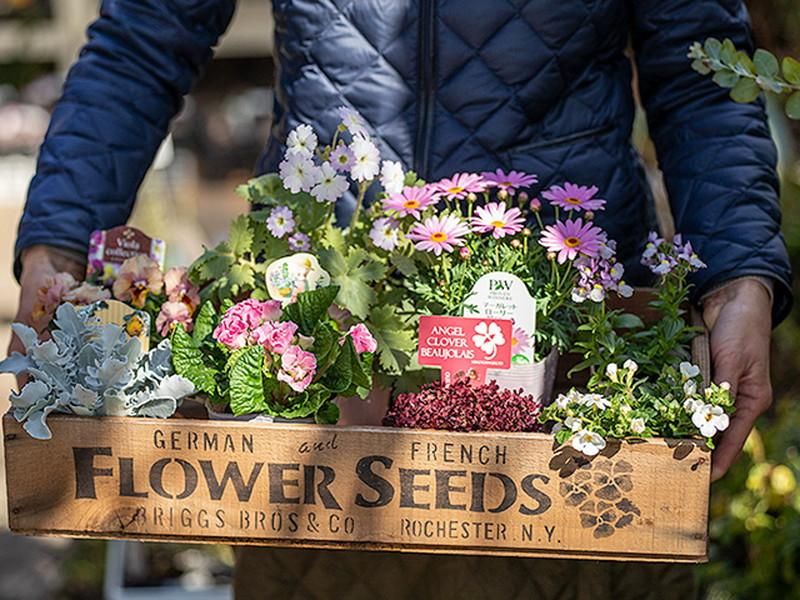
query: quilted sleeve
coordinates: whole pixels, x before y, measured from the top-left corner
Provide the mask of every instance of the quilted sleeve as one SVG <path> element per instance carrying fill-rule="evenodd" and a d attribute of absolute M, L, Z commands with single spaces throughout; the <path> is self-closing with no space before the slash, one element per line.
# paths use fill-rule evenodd
<path fill-rule="evenodd" d="M 629 9 L 633 17 L 633 39 L 639 77 L 639 87 L 661 168 L 664 174 L 677 230 L 690 240 L 708 267 L 695 275 L 694 300 L 712 287 L 732 278 L 748 275 L 765 276 L 774 279 L 773 325 L 788 315 L 792 303 L 790 265 L 784 240 L 780 231 L 781 214 L 778 199 L 777 154 L 770 135 L 763 102 L 736 104 L 728 96 L 728 92 L 692 70 L 687 55 L 690 44 L 711 37 L 731 39 L 738 48 L 753 51 L 747 12 L 741 0 L 629 0 Z"/>
<path fill-rule="evenodd" d="M 85 253 L 91 230 L 123 224 L 129 217 L 138 188 L 183 99 L 211 58 L 214 46 L 232 18 L 236 0 L 103 0 L 98 18 L 88 29 L 88 41 L 68 74 L 61 97 L 54 109 L 48 131 L 40 152 L 17 237 L 15 271 L 19 275 L 19 252 L 30 245 L 44 243 Z"/>

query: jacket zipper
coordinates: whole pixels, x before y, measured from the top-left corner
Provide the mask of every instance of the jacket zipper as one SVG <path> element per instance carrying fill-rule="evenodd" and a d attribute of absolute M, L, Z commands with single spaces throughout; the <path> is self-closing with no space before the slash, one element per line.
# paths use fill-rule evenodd
<path fill-rule="evenodd" d="M 418 55 L 418 123 L 416 139 L 415 170 L 418 176 L 425 179 L 429 178 L 429 156 L 433 124 L 434 100 L 434 54 L 433 49 L 435 22 L 435 0 L 420 0 Z"/>

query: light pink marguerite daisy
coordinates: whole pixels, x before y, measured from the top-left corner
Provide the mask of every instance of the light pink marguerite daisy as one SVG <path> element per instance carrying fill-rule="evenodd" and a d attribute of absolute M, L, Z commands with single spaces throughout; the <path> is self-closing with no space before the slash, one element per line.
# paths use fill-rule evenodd
<path fill-rule="evenodd" d="M 415 224 L 407 235 L 408 238 L 416 242 L 415 247 L 419 250 L 432 252 L 438 257 L 443 251 L 452 252 L 456 246 L 462 246 L 465 242 L 464 237 L 470 233 L 469 226 L 454 214 L 447 214 L 443 216 L 433 216 Z"/>
<path fill-rule="evenodd" d="M 489 187 L 496 187 L 507 191 L 514 194 L 518 188 L 525 188 L 537 183 L 538 179 L 536 175 L 531 175 L 513 170 L 507 173 L 498 168 L 495 172 L 485 172 L 480 175 L 486 180 Z"/>
<path fill-rule="evenodd" d="M 529 351 L 531 347 L 531 337 L 522 327 L 515 326 L 512 331 L 512 355 L 521 354 Z"/>
<path fill-rule="evenodd" d="M 589 222 L 585 223 L 579 218 L 574 220 L 568 219 L 564 222 L 559 221 L 544 228 L 539 241 L 547 250 L 556 253 L 558 262 L 562 263 L 575 258 L 580 254 L 590 257 L 597 257 L 606 238 L 604 231 Z"/>
<path fill-rule="evenodd" d="M 584 210 L 589 211 L 602 210 L 607 200 L 593 197 L 599 192 L 596 186 L 587 187 L 566 182 L 563 186 L 555 185 L 540 194 L 545 198 L 549 200 L 551 204 L 565 209 L 569 211 L 576 210 Z"/>
<path fill-rule="evenodd" d="M 383 201 L 383 207 L 385 211 L 395 211 L 402 217 L 411 215 L 419 219 L 423 210 L 428 207 L 436 203 L 434 192 L 430 186 L 417 187 L 415 186 L 405 186 L 401 193 L 392 195 Z"/>
<path fill-rule="evenodd" d="M 509 209 L 504 203 L 494 202 L 486 205 L 477 207 L 475 211 L 475 215 L 471 220 L 471 225 L 474 232 L 479 233 L 491 233 L 495 239 L 503 238 L 507 235 L 512 235 L 522 230 L 525 222 L 520 210 L 516 207 Z"/>
<path fill-rule="evenodd" d="M 445 178 L 432 185 L 438 197 L 445 197 L 452 200 L 466 198 L 469 193 L 480 193 L 485 191 L 488 185 L 487 181 L 480 175 L 473 173 L 457 173 L 451 178 Z"/>

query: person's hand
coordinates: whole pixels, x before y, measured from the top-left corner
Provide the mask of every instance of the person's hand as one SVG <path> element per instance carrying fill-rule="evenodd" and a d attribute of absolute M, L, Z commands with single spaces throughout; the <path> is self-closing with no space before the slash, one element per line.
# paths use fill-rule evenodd
<path fill-rule="evenodd" d="M 20 294 L 17 312 L 14 321 L 21 322 L 38 330 L 44 325 L 34 317 L 33 312 L 37 299 L 38 290 L 47 284 L 48 279 L 60 272 L 69 272 L 78 280 L 83 278 L 85 271 L 85 264 L 75 256 L 71 256 L 69 252 L 42 245 L 37 245 L 26 249 L 22 255 L 22 270 L 20 278 Z M 8 350 L 9 355 L 15 351 L 24 353 L 24 348 L 17 336 L 13 334 Z M 21 379 L 18 383 L 22 385 Z"/>
<path fill-rule="evenodd" d="M 735 400 L 735 410 L 728 429 L 723 432 L 714 452 L 712 471 L 712 482 L 721 478 L 736 460 L 758 417 L 769 408 L 772 402 L 772 392 L 769 367 L 771 327 L 771 298 L 764 284 L 752 279 L 742 279 L 722 288 L 703 301 L 703 319 L 710 332 L 710 347 L 714 382 L 728 381 Z"/>

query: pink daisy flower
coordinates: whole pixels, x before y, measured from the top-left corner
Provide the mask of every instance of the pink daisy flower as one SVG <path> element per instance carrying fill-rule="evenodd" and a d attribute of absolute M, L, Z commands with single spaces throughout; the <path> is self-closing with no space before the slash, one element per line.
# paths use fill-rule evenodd
<path fill-rule="evenodd" d="M 568 219 L 564 222 L 559 221 L 552 225 L 545 227 L 540 238 L 540 244 L 549 251 L 556 253 L 558 262 L 562 263 L 575 258 L 580 254 L 590 257 L 595 257 L 599 255 L 602 245 L 607 237 L 600 228 L 593 226 L 591 222 L 584 223 L 579 218 L 574 220 Z"/>
<path fill-rule="evenodd" d="M 483 206 L 476 207 L 476 216 L 472 217 L 471 224 L 473 231 L 477 233 L 491 233 L 495 239 L 503 238 L 507 235 L 512 235 L 522 230 L 525 222 L 521 215 L 521 211 L 517 208 L 508 209 L 504 203 L 494 202 Z"/>
<path fill-rule="evenodd" d="M 400 216 L 412 215 L 419 220 L 422 210 L 436 203 L 434 192 L 430 186 L 417 187 L 415 186 L 405 186 L 401 193 L 393 195 L 384 200 L 383 206 L 385 210 L 398 212 Z"/>
<path fill-rule="evenodd" d="M 486 180 L 489 187 L 497 187 L 514 194 L 518 188 L 525 188 L 537 183 L 538 179 L 536 175 L 530 175 L 523 172 L 518 172 L 513 170 L 508 173 L 499 168 L 494 172 L 485 172 L 480 175 Z"/>
<path fill-rule="evenodd" d="M 604 199 L 594 198 L 598 191 L 596 186 L 587 187 L 566 182 L 563 187 L 558 185 L 553 185 L 549 190 L 542 192 L 542 196 L 550 201 L 552 205 L 560 207 L 569 211 L 576 210 L 584 210 L 589 211 L 602 210 L 606 202 Z"/>
<path fill-rule="evenodd" d="M 449 179 L 445 178 L 434 184 L 432 184 L 437 196 L 444 196 L 451 200 L 460 199 L 464 199 L 468 194 L 484 192 L 487 188 L 488 184 L 481 175 L 470 173 L 458 173 Z"/>
<path fill-rule="evenodd" d="M 415 224 L 406 237 L 416 242 L 415 247 L 419 250 L 432 252 L 437 256 L 441 255 L 442 251 L 452 252 L 455 246 L 462 246 L 465 242 L 464 237 L 470 233 L 469 226 L 455 215 L 449 214 L 442 216 L 433 216 Z"/>

